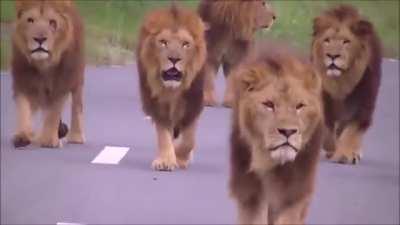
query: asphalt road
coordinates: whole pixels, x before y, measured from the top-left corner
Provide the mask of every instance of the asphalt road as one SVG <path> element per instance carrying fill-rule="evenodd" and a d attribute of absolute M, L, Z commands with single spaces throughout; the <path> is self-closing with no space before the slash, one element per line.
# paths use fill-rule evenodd
<path fill-rule="evenodd" d="M 88 68 L 86 74 L 85 99 L 85 121 L 87 142 L 83 145 L 73 145 L 65 144 L 63 149 L 43 149 L 32 146 L 22 150 L 14 150 L 11 141 L 15 126 L 15 106 L 12 100 L 11 79 L 8 73 L 1 75 L 1 224 L 55 224 L 59 222 L 109 224 L 136 224 L 140 223 L 165 224 L 229 224 L 235 222 L 235 203 L 229 198 L 227 189 L 229 148 L 228 139 L 230 124 L 230 110 L 223 108 L 207 108 L 202 114 L 197 134 L 198 142 L 192 167 L 185 171 L 179 170 L 175 172 L 154 172 L 149 168 L 156 150 L 155 133 L 149 121 L 145 119 L 141 110 L 135 65 L 116 68 Z M 307 221 L 311 224 L 399 224 L 399 62 L 385 60 L 382 84 L 373 125 L 367 134 L 363 143 L 364 157 L 359 165 L 353 166 L 334 164 L 322 159 L 319 167 L 316 191 Z M 89 163 L 106 145 L 130 147 L 130 150 L 118 165 L 102 165 Z M 219 94 L 222 98 L 223 78 L 219 76 Z M 69 121 L 69 106 L 65 111 L 65 120 Z"/>

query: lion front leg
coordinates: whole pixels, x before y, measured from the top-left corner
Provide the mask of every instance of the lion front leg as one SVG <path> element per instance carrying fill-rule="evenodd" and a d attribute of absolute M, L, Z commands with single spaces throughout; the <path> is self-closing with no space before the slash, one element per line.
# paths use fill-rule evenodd
<path fill-rule="evenodd" d="M 238 205 L 238 224 L 243 225 L 269 224 L 268 223 L 268 210 L 267 205 L 264 209 L 260 204 L 256 204 L 239 202 Z"/>
<path fill-rule="evenodd" d="M 350 164 L 356 164 L 360 161 L 361 157 L 361 146 L 362 136 L 364 135 L 365 131 L 359 128 L 358 123 L 351 123 L 345 127 L 344 127 L 343 131 L 340 135 L 336 143 L 337 148 L 333 156 L 332 155 L 332 160 L 339 163 Z"/>
<path fill-rule="evenodd" d="M 45 116 L 41 133 L 37 140 L 36 141 L 41 147 L 54 148 L 61 147 L 62 145 L 58 135 L 59 128 L 62 110 L 66 97 L 63 97 L 56 102 L 51 105 L 46 107 L 44 110 Z"/>
<path fill-rule="evenodd" d="M 177 166 L 177 162 L 173 144 L 173 138 L 172 129 L 169 129 L 157 123 L 156 124 L 156 131 L 158 139 L 158 150 L 156 159 L 152 162 L 152 167 L 154 170 L 163 171 L 173 171 Z"/>
<path fill-rule="evenodd" d="M 204 87 L 203 102 L 205 106 L 209 106 L 212 107 L 217 106 L 217 99 L 215 89 L 215 84 L 214 84 L 218 69 L 220 63 L 215 61 L 216 62 L 206 62 L 205 68 L 204 71 Z"/>
<path fill-rule="evenodd" d="M 197 120 L 187 127 L 182 130 L 180 135 L 178 138 L 178 142 L 176 146 L 175 151 L 177 159 L 178 166 L 183 169 L 186 169 L 189 165 L 193 155 L 193 152 L 195 144 L 195 133 L 197 126 Z"/>
<path fill-rule="evenodd" d="M 280 225 L 294 225 L 292 224 L 300 225 L 305 224 L 305 220 L 309 205 L 310 199 L 306 198 L 295 203 L 291 206 L 285 208 L 274 213 L 274 218 L 272 222 L 273 224 Z"/>
<path fill-rule="evenodd" d="M 82 86 L 81 86 L 75 90 L 72 91 L 72 95 L 71 116 L 71 130 L 68 136 L 68 141 L 69 143 L 82 144 L 85 142 L 85 139 L 83 131 L 83 93 Z"/>
<path fill-rule="evenodd" d="M 33 109 L 31 104 L 27 98 L 23 95 L 21 94 L 16 97 L 17 119 L 17 131 L 15 135 L 14 134 L 13 143 L 15 148 L 23 147 L 28 145 L 31 143 L 33 136 L 32 123 L 32 119 Z"/>

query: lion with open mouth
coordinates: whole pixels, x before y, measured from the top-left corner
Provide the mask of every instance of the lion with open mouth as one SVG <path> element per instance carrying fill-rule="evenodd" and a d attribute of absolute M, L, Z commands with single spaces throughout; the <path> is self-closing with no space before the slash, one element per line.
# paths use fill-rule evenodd
<path fill-rule="evenodd" d="M 169 8 L 156 10 L 148 14 L 141 28 L 137 53 L 141 96 L 144 112 L 151 117 L 155 124 L 158 140 L 158 154 L 151 167 L 156 170 L 169 171 L 173 170 L 177 167 L 186 168 L 189 164 L 195 144 L 195 131 L 198 118 L 203 108 L 203 77 L 200 73 L 206 58 L 206 44 L 204 38 L 205 26 L 199 16 L 194 12 L 173 5 Z"/>

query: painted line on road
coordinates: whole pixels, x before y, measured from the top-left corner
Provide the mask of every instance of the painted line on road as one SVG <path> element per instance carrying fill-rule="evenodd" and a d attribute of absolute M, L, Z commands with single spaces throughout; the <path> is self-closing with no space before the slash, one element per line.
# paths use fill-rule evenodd
<path fill-rule="evenodd" d="M 61 222 L 57 222 L 56 225 L 86 225 L 82 223 L 75 223 Z"/>
<path fill-rule="evenodd" d="M 114 164 L 114 165 L 118 164 L 127 153 L 129 151 L 129 147 L 108 146 L 105 146 L 103 150 L 93 159 L 91 163 L 96 164 Z"/>

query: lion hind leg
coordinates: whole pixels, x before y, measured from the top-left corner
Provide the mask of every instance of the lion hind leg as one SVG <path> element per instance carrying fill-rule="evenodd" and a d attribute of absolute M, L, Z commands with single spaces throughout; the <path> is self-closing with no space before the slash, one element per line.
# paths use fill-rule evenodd
<path fill-rule="evenodd" d="M 340 135 L 337 141 L 337 148 L 332 158 L 332 160 L 339 163 L 350 164 L 356 164 L 360 161 L 361 157 L 361 147 L 362 137 L 366 131 L 360 129 L 357 123 L 352 123 L 345 127 L 344 127 L 343 131 Z"/>
<path fill-rule="evenodd" d="M 68 141 L 69 143 L 82 144 L 85 142 L 85 138 L 83 132 L 83 99 L 82 86 L 80 86 L 80 87 L 73 91 L 72 94 L 71 116 L 71 130 L 68 136 Z"/>
<path fill-rule="evenodd" d="M 45 108 L 45 116 L 41 133 L 37 140 L 35 140 L 41 147 L 45 147 L 52 148 L 62 147 L 62 144 L 59 138 L 58 134 L 61 117 L 61 115 L 66 97 L 63 97 L 63 98 L 59 100 L 52 105 Z"/>

